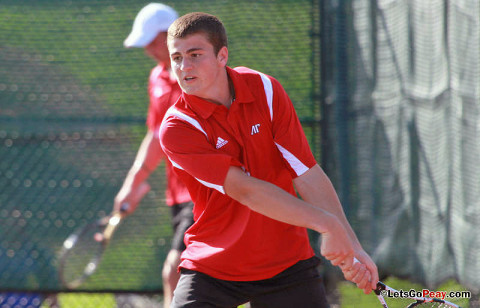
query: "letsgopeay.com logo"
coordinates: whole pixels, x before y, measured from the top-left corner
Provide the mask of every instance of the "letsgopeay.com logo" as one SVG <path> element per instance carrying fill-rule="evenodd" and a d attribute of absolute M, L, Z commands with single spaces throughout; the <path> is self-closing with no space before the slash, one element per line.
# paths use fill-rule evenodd
<path fill-rule="evenodd" d="M 399 290 L 397 291 L 385 290 L 381 292 L 382 296 L 386 297 L 395 298 L 408 298 L 419 297 L 417 298 L 425 297 L 436 298 L 444 300 L 450 298 L 471 298 L 471 291 L 431 291 L 427 289 L 423 289 L 420 291 L 411 289 L 409 290 Z"/>

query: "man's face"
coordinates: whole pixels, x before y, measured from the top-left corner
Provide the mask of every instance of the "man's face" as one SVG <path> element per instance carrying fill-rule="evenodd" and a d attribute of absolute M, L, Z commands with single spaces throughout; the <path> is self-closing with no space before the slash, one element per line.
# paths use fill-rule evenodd
<path fill-rule="evenodd" d="M 202 33 L 189 35 L 184 38 L 173 38 L 169 37 L 167 42 L 170 55 L 172 69 L 176 76 L 178 82 L 183 91 L 188 94 L 193 95 L 209 100 L 214 99 L 218 91 L 218 81 L 222 73 L 225 73 L 225 68 L 228 57 L 228 52 L 226 47 L 222 48 L 217 55 L 215 55 L 213 46 L 207 39 L 206 35 Z"/>
<path fill-rule="evenodd" d="M 155 39 L 144 48 L 145 49 L 145 53 L 151 57 L 159 63 L 162 63 L 169 64 L 170 62 L 168 50 L 166 43 L 167 34 L 166 32 L 162 32 L 157 35 Z"/>

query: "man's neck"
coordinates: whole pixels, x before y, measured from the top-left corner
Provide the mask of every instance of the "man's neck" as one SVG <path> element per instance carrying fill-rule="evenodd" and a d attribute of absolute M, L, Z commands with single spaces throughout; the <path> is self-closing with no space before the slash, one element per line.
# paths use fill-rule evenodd
<path fill-rule="evenodd" d="M 225 70 L 225 84 L 221 88 L 226 90 L 224 91 L 220 102 L 219 103 L 223 105 L 224 105 L 228 110 L 233 102 L 235 98 L 235 91 L 234 87 L 233 82 L 227 72 L 227 70 Z"/>
<path fill-rule="evenodd" d="M 222 105 L 229 109 L 233 101 L 234 95 L 235 97 L 233 83 L 230 78 L 226 70 L 225 70 L 223 75 L 220 80 L 217 84 L 218 85 L 214 91 L 216 92 L 210 97 L 212 98 L 203 97 L 204 100 L 214 103 L 218 105 Z"/>

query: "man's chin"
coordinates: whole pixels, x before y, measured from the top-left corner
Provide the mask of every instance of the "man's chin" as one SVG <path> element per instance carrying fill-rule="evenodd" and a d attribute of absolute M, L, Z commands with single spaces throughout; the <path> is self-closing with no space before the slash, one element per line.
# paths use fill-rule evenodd
<path fill-rule="evenodd" d="M 180 85 L 181 88 L 183 92 L 189 95 L 196 95 L 197 92 L 193 89 L 190 87 L 184 85 Z"/>

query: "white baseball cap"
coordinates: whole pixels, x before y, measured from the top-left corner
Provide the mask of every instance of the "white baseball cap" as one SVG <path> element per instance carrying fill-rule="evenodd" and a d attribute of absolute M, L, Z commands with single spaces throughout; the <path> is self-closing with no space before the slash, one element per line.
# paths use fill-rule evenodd
<path fill-rule="evenodd" d="M 169 26 L 179 17 L 176 11 L 170 7 L 166 5 L 158 3 L 150 3 L 140 10 L 134 21 L 132 30 L 128 37 L 124 40 L 124 47 L 144 47 L 154 40 L 158 33 L 167 31 Z"/>

